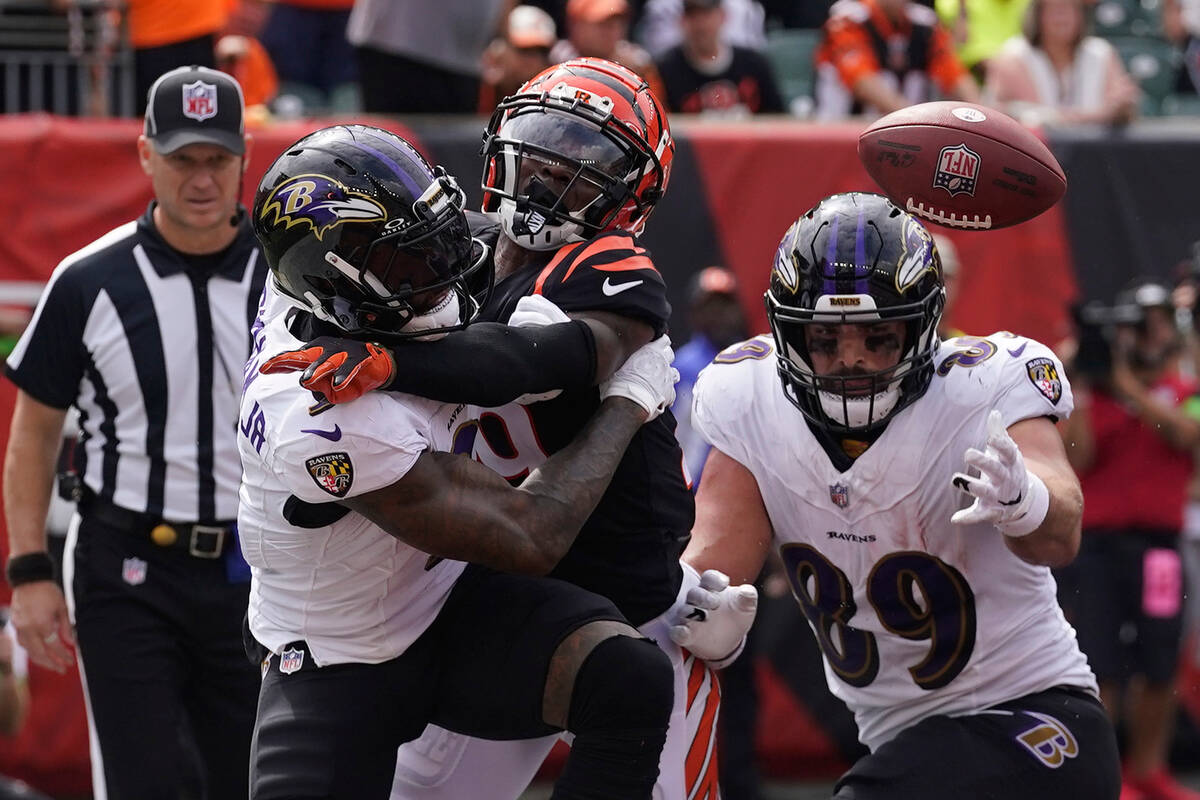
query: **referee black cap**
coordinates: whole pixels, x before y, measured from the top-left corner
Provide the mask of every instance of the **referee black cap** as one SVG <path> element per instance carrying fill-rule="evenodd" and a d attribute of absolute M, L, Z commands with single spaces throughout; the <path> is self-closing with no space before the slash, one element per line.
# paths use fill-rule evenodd
<path fill-rule="evenodd" d="M 238 155 L 244 154 L 244 103 L 241 87 L 235 79 L 224 72 L 194 65 L 174 69 L 161 75 L 149 90 L 144 132 L 160 154 L 168 154 L 188 144 L 199 143 L 216 144 Z"/>

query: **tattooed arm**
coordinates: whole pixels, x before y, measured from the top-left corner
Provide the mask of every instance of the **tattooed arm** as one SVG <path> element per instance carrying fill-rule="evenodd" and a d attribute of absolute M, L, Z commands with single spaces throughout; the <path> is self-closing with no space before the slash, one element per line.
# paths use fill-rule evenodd
<path fill-rule="evenodd" d="M 645 409 L 621 396 L 607 399 L 574 441 L 532 472 L 519 487 L 513 487 L 497 474 L 468 457 L 443 453 L 424 453 L 401 479 L 390 486 L 342 502 L 403 541 L 431 555 L 467 561 L 514 573 L 544 574 L 550 571 L 567 551 L 581 527 L 600 500 L 628 444 L 647 416 Z"/>

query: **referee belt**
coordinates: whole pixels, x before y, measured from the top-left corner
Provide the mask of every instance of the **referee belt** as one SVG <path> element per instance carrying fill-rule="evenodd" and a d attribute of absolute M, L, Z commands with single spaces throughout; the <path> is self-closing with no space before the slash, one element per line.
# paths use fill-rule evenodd
<path fill-rule="evenodd" d="M 208 524 L 175 522 L 163 520 L 144 512 L 136 512 L 104 501 L 86 491 L 78 504 L 82 515 L 103 524 L 149 540 L 155 545 L 184 551 L 195 558 L 216 559 L 221 557 L 228 543 L 232 542 L 235 525 L 233 521 Z"/>

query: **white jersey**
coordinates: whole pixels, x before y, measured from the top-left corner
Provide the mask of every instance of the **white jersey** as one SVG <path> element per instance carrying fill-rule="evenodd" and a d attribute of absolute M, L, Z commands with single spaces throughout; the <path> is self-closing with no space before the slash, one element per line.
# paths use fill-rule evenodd
<path fill-rule="evenodd" d="M 270 355 L 304 345 L 287 331 L 285 321 L 290 304 L 268 282 L 254 335 L 253 354 L 247 366 L 240 411 L 238 443 L 243 467 L 238 522 L 242 551 L 252 570 L 248 617 L 253 636 L 274 654 L 293 641 L 304 640 L 318 666 L 350 662 L 378 663 L 399 656 L 432 622 L 465 564 L 445 559 L 427 571 L 428 555 L 401 542 L 353 511 L 323 528 L 292 527 L 283 517 L 284 506 L 291 496 L 308 503 L 326 504 L 389 486 L 405 474 L 424 450 L 449 450 L 452 429 L 463 408 L 400 394 L 376 392 L 311 417 L 312 394 L 299 386 L 297 374 L 259 375 L 257 366 Z"/>
<path fill-rule="evenodd" d="M 702 372 L 695 388 L 693 423 L 711 444 L 746 467 L 757 481 L 792 588 L 822 646 L 829 689 L 854 711 L 861 741 L 873 750 L 926 716 L 966 714 L 1059 684 L 1097 691 L 1095 679 L 1056 600 L 1056 586 L 1049 568 L 1024 563 L 1006 547 L 1002 534 L 989 523 L 956 526 L 949 521 L 954 512 L 969 505 L 970 497 L 950 485 L 953 473 L 967 469 L 962 456 L 968 447 L 983 448 L 989 410 L 1000 409 L 1006 426 L 1028 417 L 1069 415 L 1074 403 L 1059 360 L 1043 344 L 1005 332 L 982 338 L 965 337 L 941 343 L 930 388 L 919 401 L 898 413 L 877 440 L 844 472 L 838 471 L 797 410 L 782 393 L 773 340 L 764 335 L 726 350 Z"/>

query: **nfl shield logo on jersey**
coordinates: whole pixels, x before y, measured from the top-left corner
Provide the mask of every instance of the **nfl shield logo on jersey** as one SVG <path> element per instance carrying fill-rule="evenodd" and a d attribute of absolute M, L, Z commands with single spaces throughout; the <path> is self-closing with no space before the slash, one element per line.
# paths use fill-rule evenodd
<path fill-rule="evenodd" d="M 299 650 L 289 647 L 280 653 L 279 669 L 282 674 L 291 674 L 300 670 L 303 664 L 305 654 L 303 650 Z"/>
<path fill-rule="evenodd" d="M 182 86 L 183 115 L 201 122 L 217 115 L 217 86 L 199 80 Z"/>
<path fill-rule="evenodd" d="M 834 484 L 829 487 L 831 500 L 838 508 L 847 508 L 849 501 L 849 491 L 848 486 L 839 482 Z"/>
<path fill-rule="evenodd" d="M 127 584 L 136 586 L 144 583 L 147 575 L 147 562 L 141 559 L 134 557 L 124 559 L 122 567 L 122 578 Z"/>

